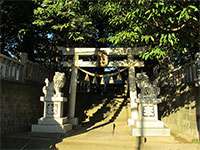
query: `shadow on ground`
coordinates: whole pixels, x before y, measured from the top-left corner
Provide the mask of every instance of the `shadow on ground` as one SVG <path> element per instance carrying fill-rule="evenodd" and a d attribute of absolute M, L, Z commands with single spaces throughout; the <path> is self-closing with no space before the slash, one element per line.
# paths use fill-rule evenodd
<path fill-rule="evenodd" d="M 107 89 L 107 92 L 101 93 L 101 92 L 85 94 L 79 93 L 77 95 L 77 100 L 78 98 L 76 109 L 76 115 L 80 120 L 79 126 L 75 128 L 69 132 L 65 134 L 60 134 L 38 133 L 33 133 L 29 132 L 12 135 L 6 137 L 2 137 L 1 144 L 1 149 L 4 150 L 27 150 L 31 149 L 40 150 L 54 150 L 58 149 L 54 146 L 58 143 L 61 142 L 64 138 L 73 136 L 87 132 L 114 122 L 116 118 L 117 118 L 123 107 L 127 106 L 127 100 L 126 96 L 122 96 L 124 92 L 119 91 L 117 92 L 113 90 L 113 87 L 109 88 L 111 89 Z M 89 116 L 87 116 L 87 111 L 94 108 L 96 107 L 98 108 L 94 113 Z M 96 126 L 95 125 L 96 123 L 100 123 Z M 102 121 L 102 120 L 106 120 L 107 121 Z M 115 98 L 118 97 L 118 99 Z M 118 100 L 121 99 L 120 101 Z"/>
<path fill-rule="evenodd" d="M 25 133 L 16 134 L 14 135 L 5 137 L 2 139 L 1 150 L 32 150 L 30 149 L 39 150 L 56 150 L 55 144 L 62 141 L 62 137 L 63 139 L 64 135 L 60 134 L 39 133 L 35 133 L 27 132 Z"/>
<path fill-rule="evenodd" d="M 186 140 L 187 138 L 190 142 L 190 137 L 196 139 L 200 138 L 200 110 L 199 87 L 195 87 L 194 85 L 190 85 L 183 83 L 182 83 L 178 85 L 169 84 L 165 84 L 165 86 L 161 87 L 161 94 L 160 96 L 164 98 L 162 102 L 162 103 L 159 104 L 159 118 L 167 118 L 169 124 L 168 124 L 171 129 L 172 132 L 176 135 L 187 135 Z M 192 136 L 192 133 L 187 131 L 197 130 L 199 136 L 194 137 L 194 133 Z M 182 124 L 179 126 L 175 126 L 173 125 L 177 123 Z M 184 122 L 188 121 L 189 123 L 187 124 Z M 167 83 L 171 83 L 173 82 L 169 82 Z"/>

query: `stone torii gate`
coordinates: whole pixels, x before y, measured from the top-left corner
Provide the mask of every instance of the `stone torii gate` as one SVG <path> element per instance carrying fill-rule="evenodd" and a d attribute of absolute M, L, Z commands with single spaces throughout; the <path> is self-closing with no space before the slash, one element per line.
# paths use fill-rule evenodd
<path fill-rule="evenodd" d="M 158 110 L 157 104 L 162 101 L 156 97 L 159 93 L 158 87 L 152 84 L 148 76 L 144 72 L 136 74 L 135 67 L 144 67 L 144 62 L 136 60 L 134 56 L 138 54 L 138 52 L 142 50 L 141 48 L 134 49 L 128 48 L 99 48 L 101 49 L 93 48 L 58 48 L 63 51 L 64 51 L 67 58 L 68 62 L 63 62 L 66 67 L 71 67 L 72 70 L 69 91 L 69 108 L 68 117 L 63 117 L 63 102 L 68 101 L 63 96 L 60 89 L 64 87 L 65 77 L 63 73 L 56 72 L 53 79 L 51 84 L 47 78 L 45 81 L 46 84 L 43 88 L 44 96 L 41 97 L 41 101 L 44 101 L 44 116 L 38 120 L 38 125 L 32 125 L 32 132 L 55 132 L 64 133 L 71 129 L 73 124 L 74 126 L 78 125 L 78 118 L 75 117 L 77 83 L 78 69 L 83 70 L 79 67 L 112 67 L 117 68 L 119 67 L 128 68 L 128 80 L 130 101 L 131 113 L 130 117 L 128 121 L 129 126 L 132 126 L 132 136 L 170 136 L 170 130 L 164 127 L 164 123 L 158 119 Z M 83 71 L 91 75 L 95 77 L 96 76 L 86 71 Z M 141 90 L 138 94 L 137 92 L 137 87 Z M 98 75 L 98 77 L 105 77 L 102 75 Z M 107 60 L 112 59 L 109 61 Z"/>
<path fill-rule="evenodd" d="M 69 56 L 74 59 L 68 61 L 62 62 L 64 66 L 69 67 L 71 67 L 72 71 L 71 76 L 70 87 L 69 110 L 68 114 L 69 120 L 69 122 L 73 125 L 77 125 L 78 123 L 78 118 L 75 117 L 76 94 L 77 82 L 78 68 L 76 67 L 98 67 L 97 61 L 95 60 L 88 60 L 89 59 L 87 58 L 92 58 L 92 56 L 96 56 L 98 51 L 102 51 L 106 52 L 109 57 L 113 57 L 113 58 L 108 64 L 106 67 L 128 67 L 128 71 L 129 91 L 131 107 L 131 116 L 128 121 L 129 126 L 130 125 L 134 125 L 135 124 L 137 119 L 138 119 L 138 108 L 137 99 L 136 82 L 135 77 L 136 79 L 135 67 L 144 67 L 144 63 L 141 61 L 135 59 L 134 56 L 138 54 L 138 52 L 144 49 L 145 48 L 72 48 L 58 47 L 58 50 L 62 51 L 64 55 Z M 87 60 L 82 59 L 84 58 L 83 57 L 87 59 Z M 114 59 L 117 58 L 119 59 Z"/>

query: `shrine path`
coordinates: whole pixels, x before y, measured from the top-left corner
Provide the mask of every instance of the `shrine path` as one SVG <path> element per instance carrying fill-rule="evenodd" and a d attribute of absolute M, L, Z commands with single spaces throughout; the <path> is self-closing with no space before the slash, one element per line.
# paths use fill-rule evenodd
<path fill-rule="evenodd" d="M 88 132 L 84 132 L 70 137 L 65 138 L 60 142 L 56 144 L 56 148 L 59 150 L 135 150 L 140 150 L 138 149 L 145 150 L 161 150 L 159 149 L 166 150 L 200 150 L 200 144 L 196 144 L 186 143 L 186 142 L 182 140 L 178 140 L 171 136 L 172 137 L 147 137 L 147 140 L 144 144 L 144 139 L 141 140 L 143 141 L 140 146 L 137 138 L 131 136 L 130 133 L 130 127 L 128 127 L 127 122 L 129 112 L 128 107 L 123 107 L 121 111 L 115 120 L 115 121 L 109 124 L 106 124 L 106 119 L 101 121 L 101 122 L 96 123 L 95 125 L 88 129 L 87 128 Z M 115 124 L 115 131 L 113 135 L 113 132 L 113 124 Z"/>
<path fill-rule="evenodd" d="M 106 119 L 99 122 L 93 125 L 88 128 L 80 127 L 72 131 L 64 136 L 53 134 L 41 134 L 23 133 L 10 136 L 6 141 L 7 147 L 5 149 L 15 150 L 19 149 L 20 150 L 76 150 L 200 150 L 200 144 L 189 143 L 183 140 L 178 139 L 173 137 L 174 136 L 168 137 L 147 137 L 147 142 L 146 140 L 145 144 L 143 138 L 141 143 L 138 148 L 138 139 L 130 135 L 130 128 L 127 124 L 128 113 L 129 113 L 128 107 L 123 107 L 113 122 L 108 123 Z M 113 135 L 113 124 L 115 124 L 115 131 Z"/>

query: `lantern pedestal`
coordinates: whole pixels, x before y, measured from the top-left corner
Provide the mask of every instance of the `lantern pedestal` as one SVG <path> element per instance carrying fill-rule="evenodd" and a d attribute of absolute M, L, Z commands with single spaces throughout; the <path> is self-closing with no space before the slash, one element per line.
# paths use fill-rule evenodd
<path fill-rule="evenodd" d="M 72 124 L 70 124 L 68 118 L 66 117 L 62 117 L 63 115 L 63 103 L 68 101 L 67 100 L 65 97 L 58 96 L 55 96 L 51 97 L 40 97 L 40 101 L 43 101 L 44 103 L 44 109 L 43 118 L 42 116 L 39 120 L 38 118 L 38 124 L 36 125 L 32 125 L 32 132 L 38 132 L 55 133 L 64 133 L 72 129 Z"/>
<path fill-rule="evenodd" d="M 170 136 L 170 129 L 165 127 L 163 122 L 159 120 L 158 119 L 158 107 L 156 103 L 146 103 L 140 102 L 139 105 L 139 117 L 132 129 L 132 135 L 135 136 Z"/>

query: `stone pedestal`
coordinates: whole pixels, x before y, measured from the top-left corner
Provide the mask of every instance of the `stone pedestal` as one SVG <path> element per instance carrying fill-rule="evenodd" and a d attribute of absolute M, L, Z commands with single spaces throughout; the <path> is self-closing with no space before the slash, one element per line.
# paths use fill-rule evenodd
<path fill-rule="evenodd" d="M 141 72 L 143 73 L 137 73 L 136 78 L 136 82 L 137 86 L 140 90 L 140 91 L 137 95 L 137 97 L 135 103 L 137 103 L 137 107 L 138 115 L 136 118 L 132 127 L 132 135 L 135 136 L 170 136 L 170 130 L 164 126 L 164 124 L 162 121 L 158 120 L 158 108 L 157 104 L 161 102 L 162 101 L 158 98 L 157 98 L 160 92 L 160 90 L 155 84 L 157 83 L 151 81 L 145 72 Z"/>
<path fill-rule="evenodd" d="M 68 101 L 67 100 L 65 97 L 59 96 L 55 96 L 51 97 L 41 97 L 40 100 L 44 102 L 44 109 L 43 118 L 42 116 L 39 120 L 38 118 L 38 124 L 36 125 L 32 125 L 32 132 L 39 132 L 56 133 L 64 133 L 72 129 L 72 124 L 68 123 L 69 121 L 67 117 L 63 117 L 63 103 Z"/>
<path fill-rule="evenodd" d="M 136 122 L 135 126 L 133 126 L 132 131 L 132 135 L 135 136 L 170 136 L 170 129 L 169 129 L 165 127 L 163 122 L 159 120 L 158 119 L 158 113 L 157 104 L 147 103 L 139 103 L 139 114 L 140 114 L 139 118 Z"/>

